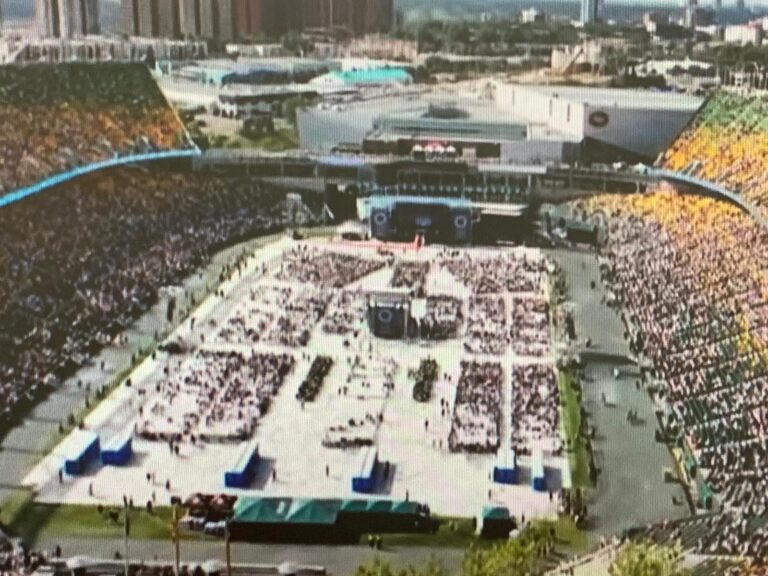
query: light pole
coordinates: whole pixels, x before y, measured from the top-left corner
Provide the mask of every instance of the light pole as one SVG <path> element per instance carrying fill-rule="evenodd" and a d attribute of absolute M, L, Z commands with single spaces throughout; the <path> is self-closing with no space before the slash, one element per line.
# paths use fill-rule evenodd
<path fill-rule="evenodd" d="M 127 499 L 124 503 L 124 549 L 123 553 L 124 557 L 124 576 L 129 576 L 129 561 L 128 540 L 130 528 L 129 505 Z"/>
<path fill-rule="evenodd" d="M 180 552 L 178 528 L 178 505 L 174 502 L 172 510 L 172 530 L 171 534 L 174 547 L 174 564 L 176 576 L 180 576 Z"/>
<path fill-rule="evenodd" d="M 225 552 L 226 562 L 227 576 L 232 576 L 231 553 L 231 540 L 229 522 L 230 520 L 228 516 L 225 521 Z"/>

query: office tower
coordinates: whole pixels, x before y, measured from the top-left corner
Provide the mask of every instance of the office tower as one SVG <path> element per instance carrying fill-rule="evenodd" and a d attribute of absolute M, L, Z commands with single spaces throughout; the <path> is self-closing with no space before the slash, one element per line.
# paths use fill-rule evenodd
<path fill-rule="evenodd" d="M 181 35 L 185 37 L 202 37 L 201 20 L 201 4 L 200 0 L 179 0 L 179 18 Z"/>
<path fill-rule="evenodd" d="M 40 34 L 44 36 L 67 38 L 92 34 L 98 34 L 100 30 L 99 17 L 99 7 L 98 0 L 35 0 L 35 16 Z"/>
<path fill-rule="evenodd" d="M 198 0 L 199 10 L 199 22 L 200 36 L 205 38 L 221 40 L 230 40 L 234 37 L 232 4 L 232 0 Z"/>
<path fill-rule="evenodd" d="M 596 22 L 598 19 L 598 0 L 581 0 L 580 23 L 585 24 Z"/>
<path fill-rule="evenodd" d="M 315 29 L 343 28 L 356 35 L 390 30 L 393 23 L 394 11 L 393 0 L 231 0 L 230 11 L 233 21 L 233 34 L 238 37 L 247 37 L 261 35 L 278 36 L 287 32 Z M 223 23 L 225 19 L 220 16 L 221 27 L 226 28 Z"/>
<path fill-rule="evenodd" d="M 254 36 L 262 34 L 274 34 L 274 29 L 275 1 L 271 0 L 233 0 L 233 5 L 232 10 L 234 16 L 235 30 L 237 37 L 245 37 Z"/>
<path fill-rule="evenodd" d="M 686 4 L 685 15 L 685 20 L 684 24 L 686 28 L 694 29 L 696 25 L 696 18 L 697 0 L 687 0 Z"/>

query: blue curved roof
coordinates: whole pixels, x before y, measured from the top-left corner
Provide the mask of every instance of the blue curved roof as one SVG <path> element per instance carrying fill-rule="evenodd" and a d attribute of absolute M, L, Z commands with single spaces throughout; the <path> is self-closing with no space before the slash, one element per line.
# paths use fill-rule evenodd
<path fill-rule="evenodd" d="M 375 69 L 340 71 L 329 72 L 329 77 L 336 79 L 345 84 L 372 84 L 394 82 L 408 82 L 412 79 L 410 75 L 404 68 L 379 68 Z"/>

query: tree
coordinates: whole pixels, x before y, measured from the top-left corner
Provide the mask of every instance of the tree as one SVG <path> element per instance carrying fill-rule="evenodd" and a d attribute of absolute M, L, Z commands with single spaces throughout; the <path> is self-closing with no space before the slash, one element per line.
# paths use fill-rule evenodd
<path fill-rule="evenodd" d="M 499 544 L 488 550 L 484 550 L 473 547 L 466 553 L 463 563 L 462 576 L 528 576 L 538 573 L 536 566 L 536 542 L 529 538 L 520 537 Z"/>
<path fill-rule="evenodd" d="M 448 576 L 448 573 L 444 567 L 434 556 L 430 556 L 426 564 L 422 567 L 418 567 L 410 566 L 397 572 L 393 570 L 390 564 L 376 557 L 371 564 L 359 566 L 355 572 L 355 576 Z"/>
<path fill-rule="evenodd" d="M 687 576 L 690 572 L 680 567 L 681 555 L 681 550 L 679 546 L 661 546 L 648 542 L 637 543 L 633 542 L 624 546 L 619 552 L 609 569 L 609 575 L 614 576 Z"/>

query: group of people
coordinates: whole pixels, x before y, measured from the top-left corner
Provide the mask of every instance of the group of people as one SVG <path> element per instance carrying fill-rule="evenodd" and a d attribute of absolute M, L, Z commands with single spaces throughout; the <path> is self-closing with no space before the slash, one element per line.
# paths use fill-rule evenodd
<path fill-rule="evenodd" d="M 512 448 L 517 455 L 530 455 L 535 448 L 554 453 L 559 453 L 563 447 L 559 427 L 559 397 L 556 368 L 552 365 L 544 364 L 512 365 Z"/>
<path fill-rule="evenodd" d="M 549 306 L 546 300 L 537 295 L 533 297 L 513 298 L 511 302 L 510 321 L 509 328 L 511 343 L 515 354 L 521 356 L 544 356 L 550 353 L 551 349 L 550 339 L 551 339 L 548 310 Z"/>
<path fill-rule="evenodd" d="M 664 167 L 719 184 L 744 197 L 764 210 L 768 209 L 768 180 L 764 168 L 768 155 L 768 101 L 759 95 L 748 95 L 722 91 L 712 96 L 698 113 L 690 125 L 665 152 L 662 161 Z"/>
<path fill-rule="evenodd" d="M 467 316 L 466 339 L 464 347 L 467 352 L 478 354 L 489 354 L 498 355 L 503 354 L 509 344 L 510 335 L 507 329 L 507 310 L 504 298 L 499 295 L 470 296 L 467 303 Z"/>
<path fill-rule="evenodd" d="M 313 401 L 317 396 L 327 375 L 330 371 L 333 365 L 333 360 L 331 357 L 318 355 L 314 359 L 307 375 L 300 385 L 296 398 L 302 402 L 309 401 Z"/>
<path fill-rule="evenodd" d="M 312 331 L 324 314 L 327 304 L 327 295 L 323 292 L 310 287 L 305 288 L 299 287 L 294 288 L 286 287 L 282 289 L 286 297 L 283 306 L 276 308 L 277 314 L 276 320 L 267 330 L 265 339 L 269 342 L 291 347 L 305 347 L 310 340 Z"/>
<path fill-rule="evenodd" d="M 427 340 L 444 340 L 457 336 L 463 323 L 462 304 L 461 300 L 448 295 L 435 295 L 426 297 L 426 307 L 424 316 L 415 320 L 409 328 L 412 335 Z"/>
<path fill-rule="evenodd" d="M 722 541 L 714 547 L 728 553 L 741 549 L 766 553 L 765 539 L 743 536 L 742 523 L 763 522 L 768 518 L 768 485 L 765 462 L 768 458 L 768 326 L 768 280 L 765 250 L 768 235 L 756 222 L 736 208 L 717 201 L 660 191 L 653 194 L 592 201 L 590 208 L 601 213 L 609 229 L 600 269 L 624 315 L 627 335 L 635 352 L 646 356 L 653 364 L 654 398 L 663 406 L 665 437 L 688 452 L 699 465 L 689 472 L 697 494 L 713 493 L 708 505 L 723 513 Z"/>
<path fill-rule="evenodd" d="M 165 373 L 155 384 L 152 402 L 141 409 L 137 429 L 139 434 L 150 439 L 178 439 L 179 436 L 213 440 L 240 440 L 250 437 L 257 422 L 265 413 L 294 364 L 293 356 L 286 354 L 254 353 L 249 356 L 233 351 L 226 352 L 201 350 L 178 365 L 171 360 Z"/>
<path fill-rule="evenodd" d="M 283 254 L 276 276 L 278 280 L 289 282 L 295 282 L 312 285 L 319 288 L 342 288 L 385 266 L 385 261 L 380 258 L 367 258 L 340 251 L 325 250 L 305 244 L 302 244 Z"/>
<path fill-rule="evenodd" d="M 500 446 L 500 435 L 502 388 L 504 379 L 504 372 L 500 363 L 490 362 L 462 361 L 460 374 L 455 394 L 454 410 L 448 442 L 449 449 L 454 452 L 495 453 Z"/>
<path fill-rule="evenodd" d="M 363 292 L 352 290 L 341 290 L 336 293 L 330 301 L 323 321 L 322 328 L 325 333 L 342 336 L 353 335 L 355 331 L 359 330 L 364 321 L 367 310 L 367 301 Z"/>
<path fill-rule="evenodd" d="M 3 66 L 0 70 L 0 125 L 4 126 L 0 139 L 0 196 L 48 177 L 80 166 L 111 159 L 117 156 L 183 148 L 188 146 L 183 126 L 152 78 L 148 68 L 140 64 L 70 64 L 23 66 Z"/>
<path fill-rule="evenodd" d="M 172 171 L 164 168 L 122 168 L 99 172 L 0 209 L 0 391 L 4 400 L 0 404 L 0 425 L 15 421 L 23 404 L 34 401 L 55 380 L 69 376 L 102 346 L 117 339 L 129 325 L 156 302 L 160 288 L 175 285 L 205 264 L 214 251 L 232 242 L 276 231 L 285 225 L 285 191 L 235 178 Z"/>
<path fill-rule="evenodd" d="M 752 570 L 745 568 L 727 573 L 742 576 L 764 574 L 766 552 L 768 548 L 768 530 L 763 522 L 732 513 L 713 514 L 671 521 L 665 521 L 630 531 L 628 535 L 632 539 L 649 540 L 655 543 L 665 545 L 679 544 L 682 548 L 698 555 L 725 556 L 733 556 L 752 560 Z"/>
<path fill-rule="evenodd" d="M 409 288 L 415 297 L 423 297 L 426 292 L 427 277 L 430 270 L 430 263 L 425 261 L 415 261 L 399 260 L 394 264 L 391 282 L 391 286 L 397 288 Z"/>
<path fill-rule="evenodd" d="M 539 293 L 547 274 L 547 260 L 541 255 L 526 253 L 507 252 L 491 256 L 473 256 L 469 251 L 457 252 L 450 252 L 441 259 L 441 264 L 459 281 L 470 289 L 471 293 L 477 295 L 498 294 L 503 292 L 520 293 Z"/>

